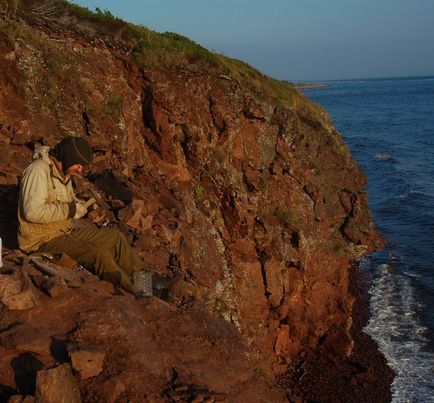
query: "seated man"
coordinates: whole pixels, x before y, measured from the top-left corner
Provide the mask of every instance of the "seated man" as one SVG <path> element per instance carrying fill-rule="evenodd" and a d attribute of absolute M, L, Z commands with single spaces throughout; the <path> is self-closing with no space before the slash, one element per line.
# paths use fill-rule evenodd
<path fill-rule="evenodd" d="M 135 250 L 131 248 L 124 236 L 116 229 L 98 229 L 90 228 L 72 229 L 71 218 L 79 219 L 86 214 L 87 209 L 75 196 L 71 181 L 71 175 L 80 174 L 84 165 L 89 165 L 92 158 L 92 149 L 85 139 L 71 136 L 65 138 L 52 149 L 46 146 L 41 147 L 34 152 L 33 161 L 25 170 L 21 179 L 18 212 L 19 229 L 18 240 L 20 248 L 26 252 L 40 251 L 45 252 L 63 252 L 100 277 L 138 296 L 152 296 L 152 273 L 141 271 L 143 264 Z M 154 277 L 154 282 L 159 281 L 159 288 L 168 287 L 166 279 Z"/>

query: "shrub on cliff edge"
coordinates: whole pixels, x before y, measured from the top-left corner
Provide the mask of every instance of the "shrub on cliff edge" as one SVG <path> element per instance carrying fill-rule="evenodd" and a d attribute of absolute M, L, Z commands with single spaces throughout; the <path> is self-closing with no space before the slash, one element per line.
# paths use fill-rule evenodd
<path fill-rule="evenodd" d="M 246 63 L 208 50 L 195 42 L 184 36 L 171 32 L 158 33 L 143 26 L 126 22 L 115 16 L 108 10 L 97 8 L 93 11 L 86 8 L 65 0 L 0 0 L 0 12 L 12 18 L 17 18 L 23 20 L 32 25 L 37 25 L 45 29 L 61 34 L 69 31 L 90 39 L 98 38 L 110 44 L 110 47 L 121 47 L 125 49 L 129 49 L 135 62 L 145 68 L 165 68 L 174 69 L 181 68 L 201 69 L 218 74 L 230 80 L 235 80 L 259 93 L 272 98 L 285 107 L 294 108 L 310 115 L 323 116 L 322 109 L 315 105 L 306 98 L 298 93 L 294 86 L 286 82 L 274 79 L 263 74 Z"/>

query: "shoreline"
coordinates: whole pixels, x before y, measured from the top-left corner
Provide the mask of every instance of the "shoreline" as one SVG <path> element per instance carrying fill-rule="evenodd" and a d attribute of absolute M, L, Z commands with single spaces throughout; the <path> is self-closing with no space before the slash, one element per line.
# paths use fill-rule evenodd
<path fill-rule="evenodd" d="M 296 89 L 303 89 L 301 90 L 308 89 L 314 89 L 325 88 L 329 87 L 329 84 L 323 83 L 296 83 L 294 85 Z"/>
<path fill-rule="evenodd" d="M 353 322 L 350 333 L 354 343 L 354 349 L 348 357 L 338 347 L 343 344 L 338 342 L 346 335 L 341 331 L 320 343 L 315 350 L 307 352 L 304 356 L 297 359 L 292 366 L 291 370 L 282 376 L 279 383 L 288 390 L 288 400 L 296 402 L 362 402 L 371 403 L 390 402 L 392 397 L 391 392 L 391 386 L 394 376 L 392 369 L 388 366 L 376 343 L 370 336 L 363 332 L 363 328 L 369 320 L 369 297 L 368 290 L 369 282 L 368 273 L 363 271 L 357 264 L 350 268 L 349 283 L 350 292 L 355 298 L 352 313 Z"/>

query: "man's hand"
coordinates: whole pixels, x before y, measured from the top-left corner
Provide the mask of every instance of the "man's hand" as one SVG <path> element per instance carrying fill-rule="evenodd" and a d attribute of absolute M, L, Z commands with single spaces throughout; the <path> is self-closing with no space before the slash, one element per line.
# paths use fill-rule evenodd
<path fill-rule="evenodd" d="M 84 216 L 87 212 L 87 207 L 82 204 L 83 203 L 75 202 L 76 212 L 74 216 L 74 219 L 78 219 Z"/>

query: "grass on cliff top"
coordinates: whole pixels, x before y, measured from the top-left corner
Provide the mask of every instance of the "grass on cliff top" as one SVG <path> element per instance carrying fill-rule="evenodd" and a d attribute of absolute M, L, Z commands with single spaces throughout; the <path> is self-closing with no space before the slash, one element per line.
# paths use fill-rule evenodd
<path fill-rule="evenodd" d="M 279 103 L 288 108 L 300 107 L 316 110 L 315 105 L 303 96 L 300 96 L 292 84 L 268 77 L 244 62 L 215 53 L 210 51 L 184 36 L 170 32 L 158 33 L 143 26 L 126 22 L 115 16 L 110 11 L 97 8 L 93 11 L 65 0 L 0 0 L 0 10 L 12 16 L 17 16 L 32 24 L 44 27 L 58 32 L 74 31 L 81 35 L 92 38 L 99 37 L 119 45 L 126 45 L 131 51 L 136 63 L 144 67 L 171 68 L 175 69 L 181 67 L 192 68 L 196 70 L 213 71 L 223 77 L 238 81 L 243 85 L 247 86 L 261 94 L 275 98 Z"/>

